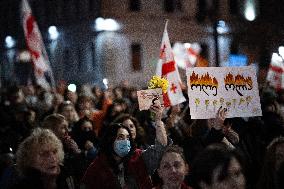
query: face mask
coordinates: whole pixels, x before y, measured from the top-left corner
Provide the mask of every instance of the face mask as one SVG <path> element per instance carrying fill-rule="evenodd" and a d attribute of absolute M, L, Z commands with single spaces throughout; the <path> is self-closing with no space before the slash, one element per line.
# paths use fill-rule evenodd
<path fill-rule="evenodd" d="M 129 152 L 131 148 L 130 141 L 126 139 L 127 140 L 116 140 L 114 143 L 114 150 L 117 155 L 121 157 L 125 157 Z"/>

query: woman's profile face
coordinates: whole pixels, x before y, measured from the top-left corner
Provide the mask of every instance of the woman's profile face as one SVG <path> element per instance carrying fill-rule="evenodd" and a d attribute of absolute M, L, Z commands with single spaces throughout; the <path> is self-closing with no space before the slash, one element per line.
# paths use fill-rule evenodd
<path fill-rule="evenodd" d="M 228 169 L 228 175 L 223 180 L 219 180 L 220 175 L 222 170 L 220 166 L 216 168 L 213 172 L 212 181 L 211 185 L 205 184 L 207 183 L 202 183 L 200 184 L 202 189 L 216 189 L 214 188 L 223 189 L 245 189 L 246 181 L 240 164 L 236 158 L 232 158 L 229 164 Z"/>
<path fill-rule="evenodd" d="M 54 132 L 57 137 L 62 140 L 63 139 L 68 135 L 68 122 L 65 120 L 64 120 L 55 128 Z"/>
<path fill-rule="evenodd" d="M 133 140 L 135 140 L 136 136 L 136 128 L 134 124 L 131 119 L 127 119 L 121 123 L 123 124 L 123 125 L 129 129 Z"/>
<path fill-rule="evenodd" d="M 59 158 L 58 149 L 50 144 L 45 144 L 41 146 L 38 146 L 39 149 L 36 150 L 38 150 L 34 156 L 34 158 L 31 166 L 36 169 L 40 171 L 42 174 L 51 176 L 55 176 L 59 175 L 60 171 L 60 167 L 59 166 L 60 162 Z"/>
<path fill-rule="evenodd" d="M 180 154 L 173 152 L 169 152 L 165 154 L 164 154 L 160 163 L 160 168 L 159 166 L 158 171 L 159 177 L 163 180 L 163 184 L 167 186 L 178 186 L 183 182 L 184 178 L 188 171 L 188 167 L 184 160 L 183 159 Z"/>

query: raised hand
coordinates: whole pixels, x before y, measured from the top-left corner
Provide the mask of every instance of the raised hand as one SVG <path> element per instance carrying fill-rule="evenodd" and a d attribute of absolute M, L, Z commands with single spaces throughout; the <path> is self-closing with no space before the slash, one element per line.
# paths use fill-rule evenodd
<path fill-rule="evenodd" d="M 216 129 L 221 129 L 225 126 L 223 125 L 225 118 L 226 120 L 227 114 L 227 108 L 222 108 L 222 106 L 221 106 L 218 111 L 215 119 L 215 124 L 212 126 Z"/>
<path fill-rule="evenodd" d="M 157 100 L 154 105 L 151 105 L 150 110 L 151 112 L 155 113 L 155 120 L 157 121 L 161 121 L 164 109 L 164 107 L 159 103 L 161 102 Z"/>

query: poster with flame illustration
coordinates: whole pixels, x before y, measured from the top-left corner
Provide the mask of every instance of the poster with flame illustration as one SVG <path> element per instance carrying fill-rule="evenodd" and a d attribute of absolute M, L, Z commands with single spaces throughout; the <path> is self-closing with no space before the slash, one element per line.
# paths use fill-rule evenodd
<path fill-rule="evenodd" d="M 215 118 L 218 110 L 220 106 L 228 108 L 227 118 L 236 117 L 244 117 L 261 116 L 262 112 L 261 108 L 255 68 L 251 66 L 245 66 L 243 67 L 201 67 L 189 68 L 187 71 L 187 80 L 189 101 L 190 113 L 192 119 L 204 119 Z"/>

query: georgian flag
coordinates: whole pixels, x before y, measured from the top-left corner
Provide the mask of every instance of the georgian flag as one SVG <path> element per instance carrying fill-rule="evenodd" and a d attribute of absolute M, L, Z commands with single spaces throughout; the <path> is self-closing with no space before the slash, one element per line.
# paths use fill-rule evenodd
<path fill-rule="evenodd" d="M 172 106 L 176 105 L 185 101 L 186 100 L 183 95 L 181 87 L 181 81 L 180 77 L 174 57 L 173 53 L 169 39 L 167 29 L 167 20 L 165 27 L 162 39 L 162 43 L 161 44 L 159 60 L 157 64 L 156 73 L 159 76 L 163 77 L 167 79 L 169 83 L 169 87 L 168 88 L 167 93 L 163 93 L 164 105 L 165 107 Z"/>
<path fill-rule="evenodd" d="M 28 0 L 22 0 L 21 8 L 22 22 L 26 41 L 27 47 L 31 55 L 32 61 L 33 63 L 34 73 L 36 80 L 37 84 L 38 84 L 45 88 L 49 88 L 50 86 L 46 79 L 46 76 L 48 76 L 52 85 L 54 85 L 54 81 L 52 71 L 49 65 L 50 65 L 46 51 L 44 45 L 40 31 L 34 17 L 33 17 L 31 9 L 27 1 Z"/>
<path fill-rule="evenodd" d="M 284 89 L 284 62 L 281 56 L 275 53 L 273 53 L 271 60 L 271 61 L 267 75 L 266 80 L 270 82 L 268 83 L 277 90 Z"/>

